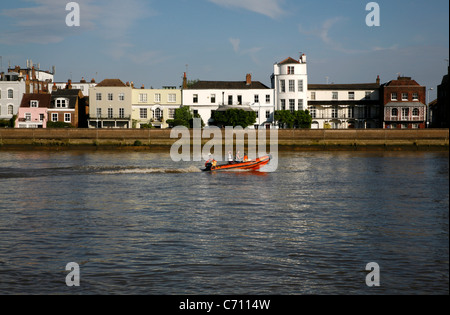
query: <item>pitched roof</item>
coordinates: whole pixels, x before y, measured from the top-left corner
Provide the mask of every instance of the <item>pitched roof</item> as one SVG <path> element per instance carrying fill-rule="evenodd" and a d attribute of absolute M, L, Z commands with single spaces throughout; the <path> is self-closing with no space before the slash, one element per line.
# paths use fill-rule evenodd
<path fill-rule="evenodd" d="M 248 86 L 245 81 L 198 81 L 188 89 L 215 89 L 219 90 L 238 89 L 246 90 L 253 89 L 268 89 L 270 88 L 258 81 L 253 81 Z"/>
<path fill-rule="evenodd" d="M 279 63 L 278 63 L 279 65 L 288 64 L 300 64 L 300 62 L 299 61 L 294 59 L 290 57 L 287 58 Z"/>
<path fill-rule="evenodd" d="M 418 83 L 410 77 L 398 77 L 398 79 L 396 80 L 392 80 L 385 84 L 385 86 L 420 86 L 420 84 Z"/>
<path fill-rule="evenodd" d="M 308 90 L 372 90 L 380 88 L 380 85 L 376 83 L 357 83 L 353 84 L 309 84 L 308 86 Z"/>
<path fill-rule="evenodd" d="M 49 108 L 51 103 L 51 94 L 24 94 L 22 100 L 20 107 L 29 108 L 30 108 L 30 102 L 33 101 L 39 101 L 39 107 L 42 108 Z"/>
<path fill-rule="evenodd" d="M 57 90 L 52 92 L 52 98 L 50 108 L 56 108 L 56 104 L 55 103 L 56 99 L 63 98 L 65 98 L 69 100 L 68 108 L 72 109 L 76 108 L 77 101 L 80 96 L 84 97 L 80 89 L 64 89 L 62 90 Z"/>
<path fill-rule="evenodd" d="M 128 86 L 119 79 L 106 79 L 97 84 L 97 87 L 125 87 Z"/>

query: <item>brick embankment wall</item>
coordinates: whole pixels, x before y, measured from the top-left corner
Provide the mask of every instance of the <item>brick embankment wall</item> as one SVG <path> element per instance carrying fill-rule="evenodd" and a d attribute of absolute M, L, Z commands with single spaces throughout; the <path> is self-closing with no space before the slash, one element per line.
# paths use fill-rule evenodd
<path fill-rule="evenodd" d="M 377 129 L 361 130 L 308 130 L 290 129 L 274 131 L 278 137 L 274 137 L 270 130 L 264 132 L 267 145 L 276 140 L 280 148 L 320 149 L 327 148 L 411 148 L 415 149 L 422 148 L 429 148 L 448 149 L 449 141 L 449 129 L 388 130 Z M 168 129 L 41 129 L 0 129 L 0 148 L 15 147 L 112 147 L 138 147 L 147 148 L 172 146 L 175 142 L 180 143 L 180 139 L 184 139 L 181 134 L 174 133 L 174 138 L 170 138 L 172 130 Z M 222 134 L 210 135 L 208 130 L 208 136 L 202 135 L 199 131 L 190 133 L 190 141 L 204 144 L 213 139 L 218 140 L 225 144 L 225 133 L 222 129 Z M 247 144 L 248 134 L 236 132 L 238 136 L 242 136 Z M 233 141 L 236 141 L 236 135 Z"/>

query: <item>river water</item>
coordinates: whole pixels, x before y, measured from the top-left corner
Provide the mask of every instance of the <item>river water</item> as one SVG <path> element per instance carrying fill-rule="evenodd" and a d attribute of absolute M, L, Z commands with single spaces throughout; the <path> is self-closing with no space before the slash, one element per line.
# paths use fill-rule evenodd
<path fill-rule="evenodd" d="M 254 172 L 204 173 L 199 171 L 200 162 L 173 162 L 167 152 L 65 151 L 0 151 L 0 294 L 138 294 L 161 295 L 196 294 L 273 295 L 320 294 L 449 294 L 449 152 L 279 152 L 279 169 L 273 173 Z M 66 264 L 76 262 L 80 271 L 80 286 L 68 287 Z M 379 265 L 380 286 L 368 287 L 366 278 L 373 279 L 365 266 L 373 261 Z"/>

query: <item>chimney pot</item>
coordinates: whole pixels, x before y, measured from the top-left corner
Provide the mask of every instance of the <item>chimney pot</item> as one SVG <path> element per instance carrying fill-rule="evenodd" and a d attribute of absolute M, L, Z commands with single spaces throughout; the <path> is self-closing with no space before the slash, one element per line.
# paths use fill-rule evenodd
<path fill-rule="evenodd" d="M 246 85 L 251 85 L 252 83 L 252 79 L 251 74 L 247 74 L 246 77 Z"/>

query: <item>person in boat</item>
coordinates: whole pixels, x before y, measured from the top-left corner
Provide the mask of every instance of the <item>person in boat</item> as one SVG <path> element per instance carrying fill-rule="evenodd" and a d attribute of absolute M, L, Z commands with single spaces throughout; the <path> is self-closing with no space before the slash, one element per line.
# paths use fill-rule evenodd
<path fill-rule="evenodd" d="M 248 160 L 248 156 L 245 152 L 244 155 L 243 162 L 247 162 Z"/>
<path fill-rule="evenodd" d="M 230 150 L 228 153 L 228 163 L 230 164 L 234 164 L 233 155 L 232 157 L 232 153 Z"/>
<path fill-rule="evenodd" d="M 240 151 L 237 151 L 235 158 L 235 161 L 238 162 L 242 162 L 242 158 L 240 156 Z"/>
<path fill-rule="evenodd" d="M 206 166 L 207 168 L 210 163 L 211 167 L 213 167 L 217 166 L 217 162 L 213 157 L 211 153 L 208 154 L 208 159 L 205 164 L 205 168 Z"/>

